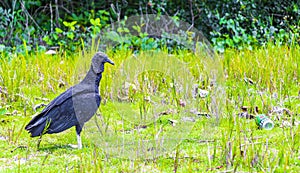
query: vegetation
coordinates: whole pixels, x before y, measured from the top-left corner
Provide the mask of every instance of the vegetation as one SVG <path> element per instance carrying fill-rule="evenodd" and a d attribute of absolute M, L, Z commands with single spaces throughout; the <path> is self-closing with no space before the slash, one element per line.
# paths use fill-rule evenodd
<path fill-rule="evenodd" d="M 2 0 L 0 8 L 0 17 L 2 22 L 0 24 L 0 51 L 3 50 L 24 53 L 23 42 L 27 44 L 26 51 L 43 50 L 55 47 L 72 52 L 80 47 L 84 41 L 87 46 L 93 36 L 100 33 L 101 29 L 106 27 L 115 22 L 120 22 L 128 17 L 135 15 L 147 14 L 164 15 L 170 16 L 175 20 L 181 20 L 187 22 L 198 30 L 203 32 L 204 36 L 211 42 L 216 50 L 223 52 L 226 47 L 240 49 L 245 48 L 252 49 L 257 46 L 265 45 L 269 42 L 273 42 L 278 45 L 289 45 L 299 43 L 299 30 L 300 2 L 295 0 L 288 1 L 282 0 L 277 1 L 257 0 L 242 0 L 236 1 L 222 0 L 218 1 L 210 0 L 205 1 L 199 0 L 191 0 L 187 3 L 183 1 L 157 1 L 159 0 L 147 1 L 143 0 L 137 1 L 101 1 L 87 0 L 78 2 L 66 0 L 59 1 L 31 0 L 26 1 L 8 0 Z"/>
<path fill-rule="evenodd" d="M 184 115 L 185 110 L 191 108 L 187 98 L 186 105 L 177 104 L 182 97 L 177 89 L 174 94 L 169 94 L 170 85 L 162 85 L 158 82 L 165 78 L 167 84 L 173 81 L 172 77 L 153 71 L 146 74 L 140 74 L 140 87 L 128 89 L 130 100 L 119 102 L 114 99 L 115 79 L 121 79 L 117 73 L 122 68 L 121 64 L 132 56 L 132 51 L 108 51 L 109 56 L 115 61 L 116 66 L 106 68 L 101 85 L 102 104 L 97 116 L 106 119 L 106 128 L 115 131 L 117 135 L 131 134 L 137 138 L 137 124 L 140 128 L 142 137 L 147 138 L 159 133 L 157 126 L 165 126 L 164 133 L 171 135 L 173 130 L 181 124 L 192 123 L 181 119 L 185 116 L 195 118 L 191 130 L 184 136 L 182 141 L 156 157 L 131 159 L 127 157 L 116 157 L 114 152 L 108 154 L 106 149 L 98 145 L 97 140 L 92 139 L 90 131 L 95 129 L 87 127 L 82 134 L 84 147 L 82 150 L 74 149 L 68 144 L 76 144 L 74 128 L 59 134 L 44 136 L 40 149 L 36 149 L 37 139 L 31 139 L 24 129 L 24 125 L 28 122 L 31 116 L 40 111 L 39 107 L 79 80 L 85 69 L 89 64 L 88 59 L 78 55 L 63 57 L 59 55 L 47 55 L 40 53 L 3 58 L 0 63 L 1 85 L 0 97 L 2 101 L 0 106 L 1 126 L 0 134 L 1 140 L 1 172 L 62 172 L 66 171 L 77 172 L 97 172 L 101 170 L 105 172 L 165 172 L 226 171 L 267 172 L 296 172 L 300 171 L 299 148 L 299 120 L 299 73 L 300 52 L 298 47 L 292 48 L 270 44 L 265 48 L 259 48 L 253 51 L 246 50 L 238 51 L 229 49 L 222 55 L 217 55 L 213 63 L 202 55 L 181 51 L 173 55 L 178 59 L 188 64 L 189 70 L 202 89 L 210 92 L 209 96 L 198 99 L 197 110 L 211 115 L 211 118 L 190 114 Z M 117 109 L 116 103 L 130 105 L 130 111 L 139 110 L 140 106 L 146 104 L 139 94 L 143 94 L 156 103 L 157 94 L 166 94 L 178 101 L 171 101 L 167 110 L 162 109 L 165 113 L 158 118 L 156 126 L 151 121 L 145 124 L 144 121 L 123 121 L 124 125 L 118 125 L 123 114 Z M 212 99 L 215 88 L 211 83 L 210 71 L 215 68 L 211 64 L 220 63 L 226 78 L 222 86 L 226 93 L 218 98 L 224 101 L 224 106 L 218 105 L 222 110 L 219 121 L 215 117 L 210 105 L 215 106 Z M 258 129 L 255 120 L 238 117 L 242 106 L 258 107 L 258 113 L 268 114 L 275 123 L 275 128 L 269 131 Z M 151 92 L 147 79 L 151 81 L 150 87 L 158 87 L 158 93 Z M 285 108 L 285 112 L 276 112 L 276 108 Z M 85 52 L 84 57 L 91 57 L 92 53 Z M 164 52 L 158 52 L 157 56 L 164 57 Z M 170 107 L 176 112 L 166 112 Z"/>
<path fill-rule="evenodd" d="M 300 172 L 300 89 L 300 55 L 299 38 L 300 1 L 241 0 L 237 1 L 222 0 L 218 1 L 209 0 L 171 1 L 146 0 L 134 1 L 101 1 L 87 0 L 83 1 L 57 0 L 52 1 L 38 0 L 16 1 L 1 0 L 0 10 L 0 172 L 205 172 Z M 76 144 L 75 130 L 71 129 L 62 133 L 44 136 L 39 149 L 37 145 L 38 139 L 29 137 L 24 128 L 27 122 L 54 98 L 84 77 L 96 50 L 104 50 L 117 65 L 106 67 L 100 85 L 101 105 L 96 115 L 85 127 L 82 134 L 83 149 L 75 149 L 72 144 Z M 146 32 L 145 28 L 153 28 L 144 21 L 130 18 L 136 15 L 149 18 L 164 26 L 165 31 L 155 35 L 156 30 Z M 253 118 L 259 114 L 266 114 L 274 123 L 274 128 L 270 130 L 260 129 Z M 47 50 L 56 50 L 53 55 Z M 206 47 L 201 47 L 201 43 L 205 43 Z"/>

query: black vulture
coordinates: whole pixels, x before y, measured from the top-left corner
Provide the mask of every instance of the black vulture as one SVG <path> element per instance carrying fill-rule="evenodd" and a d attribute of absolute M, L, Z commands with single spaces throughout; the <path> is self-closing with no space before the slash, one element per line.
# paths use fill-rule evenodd
<path fill-rule="evenodd" d="M 96 112 L 100 104 L 101 98 L 99 94 L 99 84 L 102 77 L 102 73 L 104 70 L 104 65 L 106 62 L 114 65 L 114 62 L 109 59 L 106 54 L 101 52 L 97 52 L 92 59 L 91 67 L 83 80 L 78 84 L 73 86 L 67 90 L 57 97 L 46 106 L 41 113 L 36 116 L 26 125 L 25 129 L 30 133 L 31 133 L 31 137 L 41 136 L 45 134 L 59 133 L 74 126 L 76 127 L 77 140 L 78 144 L 78 148 L 82 148 L 82 146 L 80 134 L 82 130 L 84 123 L 88 121 Z"/>

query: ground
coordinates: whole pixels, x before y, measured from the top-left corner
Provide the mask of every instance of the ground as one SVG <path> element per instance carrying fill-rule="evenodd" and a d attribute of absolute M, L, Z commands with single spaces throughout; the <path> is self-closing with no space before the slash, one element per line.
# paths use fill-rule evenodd
<path fill-rule="evenodd" d="M 270 46 L 251 51 L 227 50 L 223 55 L 217 55 L 213 61 L 206 59 L 202 56 L 187 52 L 181 52 L 173 57 L 185 64 L 198 88 L 196 98 L 181 93 L 180 88 L 180 79 L 184 83 L 190 82 L 190 78 L 178 73 L 173 76 L 165 71 L 155 69 L 140 72 L 135 82 L 130 79 L 130 68 L 134 73 L 137 65 L 132 63 L 127 70 L 129 75 L 128 81 L 118 82 L 125 79 L 118 71 L 130 57 L 131 52 L 107 52 L 116 64 L 115 67 L 106 67 L 101 83 L 100 91 L 102 102 L 95 118 L 101 125 L 100 129 L 88 123 L 82 134 L 83 150 L 72 147 L 76 142 L 75 127 L 61 133 L 43 136 L 40 148 L 36 147 L 38 138 L 31 138 L 24 128 L 33 116 L 42 110 L 42 105 L 47 103 L 73 84 L 79 81 L 89 64 L 77 57 L 65 57 L 40 54 L 0 59 L 0 100 L 0 149 L 0 172 L 100 172 L 168 172 L 202 172 L 206 171 L 217 172 L 300 172 L 300 154 L 299 149 L 300 143 L 299 114 L 300 106 L 299 86 L 300 70 L 299 66 L 300 48 L 291 49 L 286 47 Z M 161 148 L 156 148 L 149 145 L 142 152 L 147 153 L 148 157 L 137 155 L 136 150 L 132 152 L 117 152 L 123 148 L 138 148 L 137 140 L 144 144 L 146 140 L 158 139 L 154 137 L 176 138 L 177 143 L 168 143 Z M 248 119 L 242 116 L 247 114 L 254 116 L 258 114 L 266 114 L 274 123 L 274 128 L 270 130 L 259 129 L 254 119 Z M 134 138 L 133 143 L 123 143 L 116 145 L 120 135 L 127 142 Z M 102 145 L 101 139 L 106 139 L 112 150 Z M 153 55 L 163 58 L 167 54 L 159 53 Z M 172 61 L 170 67 L 182 68 Z M 117 87 L 121 94 L 114 94 Z M 87 64 L 85 68 L 78 64 Z M 157 153 L 149 156 L 152 151 Z M 207 91 L 208 95 L 201 93 Z M 148 55 L 141 53 L 144 57 Z"/>

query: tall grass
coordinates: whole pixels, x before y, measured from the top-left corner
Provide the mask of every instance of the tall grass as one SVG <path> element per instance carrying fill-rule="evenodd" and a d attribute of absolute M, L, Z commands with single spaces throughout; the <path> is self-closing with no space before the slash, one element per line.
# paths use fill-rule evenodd
<path fill-rule="evenodd" d="M 0 110 L 6 110 L 0 112 L 0 148 L 5 149 L 0 154 L 1 172 L 134 172 L 195 172 L 213 171 L 244 172 L 300 172 L 300 138 L 299 119 L 300 101 L 299 97 L 300 51 L 299 47 L 290 48 L 283 46 L 277 46 L 271 45 L 251 51 L 226 50 L 224 54 L 215 56 L 213 61 L 208 61 L 207 57 L 183 51 L 171 56 L 176 58 L 187 66 L 190 72 L 199 88 L 213 92 L 216 88 L 211 70 L 222 69 L 222 73 L 216 73 L 223 79 L 216 82 L 225 90 L 216 98 L 224 102 L 214 102 L 211 95 L 205 98 L 197 98 L 197 111 L 213 115 L 214 105 L 223 106 L 219 113 L 219 124 L 210 123 L 214 118 L 197 117 L 192 129 L 175 148 L 154 158 L 148 159 L 141 158 L 137 159 L 112 157 L 107 154 L 104 148 L 100 148 L 94 145 L 87 131 L 83 131 L 83 142 L 86 146 L 81 150 L 73 149 L 66 144 L 76 143 L 75 133 L 73 129 L 56 135 L 45 135 L 41 145 L 41 149 L 37 151 L 35 146 L 37 141 L 29 138 L 28 134 L 22 129 L 24 125 L 36 111 L 32 108 L 42 102 L 46 104 L 52 99 L 66 89 L 82 79 L 90 65 L 90 61 L 94 52 L 80 52 L 71 57 L 64 55 L 46 55 L 42 53 L 4 57 L 0 58 Z M 182 112 L 191 107 L 177 103 L 185 97 L 179 94 L 171 77 L 165 76 L 158 72 L 153 71 L 146 73 L 141 73 L 136 82 L 128 81 L 131 85 L 128 91 L 130 100 L 125 100 L 121 104 L 128 109 L 133 112 L 141 107 L 151 111 L 148 96 L 152 102 L 158 102 L 162 98 L 170 97 L 176 100 L 172 106 L 177 111 Z M 133 56 L 131 51 L 110 51 L 106 53 L 115 62 L 115 66 L 107 66 L 103 75 L 100 88 L 102 103 L 98 113 L 107 121 L 104 125 L 109 130 L 115 130 L 116 134 L 137 133 L 137 124 L 121 124 L 120 112 L 114 104 L 115 88 L 116 80 L 124 80 L 118 75 L 122 64 Z M 275 128 L 269 131 L 257 129 L 255 121 L 251 119 L 239 118 L 237 114 L 241 112 L 240 106 L 258 107 L 258 113 L 268 114 L 275 121 Z M 171 113 L 160 117 L 160 122 L 156 124 L 143 124 L 146 128 L 141 128 L 139 134 L 146 138 L 157 135 L 163 125 L 166 130 L 171 130 L 181 123 L 182 119 L 176 119 L 179 113 Z M 275 106 L 288 109 L 291 113 L 276 114 L 272 112 Z M 154 91 L 150 91 L 155 87 L 159 88 L 160 95 L 156 96 Z M 180 78 L 186 78 L 188 75 L 176 75 Z M 136 70 L 127 68 L 133 72 Z"/>

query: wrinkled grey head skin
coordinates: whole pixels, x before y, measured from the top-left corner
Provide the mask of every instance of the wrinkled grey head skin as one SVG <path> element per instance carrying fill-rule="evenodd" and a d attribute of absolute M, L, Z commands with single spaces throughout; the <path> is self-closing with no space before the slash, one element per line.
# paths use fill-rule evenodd
<path fill-rule="evenodd" d="M 98 52 L 93 56 L 92 61 L 92 68 L 94 72 L 98 74 L 104 71 L 104 63 L 109 63 L 113 65 L 114 65 L 114 62 L 108 58 L 108 57 L 105 53 L 101 52 Z"/>

